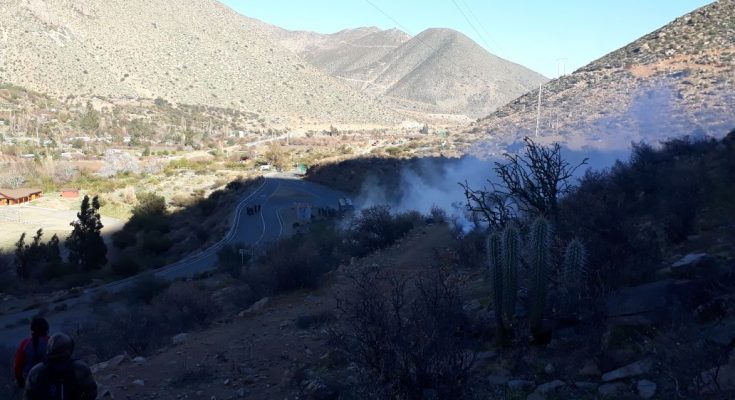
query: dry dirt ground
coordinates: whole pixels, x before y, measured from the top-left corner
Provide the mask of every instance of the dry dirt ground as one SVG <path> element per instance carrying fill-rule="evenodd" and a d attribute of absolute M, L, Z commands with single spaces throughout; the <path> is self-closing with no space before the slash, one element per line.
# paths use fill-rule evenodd
<path fill-rule="evenodd" d="M 45 239 L 49 239 L 53 234 L 58 234 L 62 241 L 71 231 L 70 223 L 76 219 L 76 213 L 80 206 L 81 198 L 60 198 L 58 193 L 49 193 L 44 197 L 22 206 L 7 206 L 0 208 L 0 222 L 2 226 L 0 233 L 0 250 L 10 249 L 23 232 L 27 233 L 27 243 L 39 228 L 43 229 Z M 103 234 L 111 233 L 120 229 L 125 221 L 103 215 L 101 220 L 104 226 Z"/>
<path fill-rule="evenodd" d="M 369 266 L 378 265 L 396 275 L 415 276 L 438 261 L 436 255 L 446 250 L 452 238 L 446 227 L 428 226 L 415 231 L 393 247 L 352 263 L 330 274 L 322 288 L 314 292 L 289 294 L 271 299 L 263 309 L 241 317 L 235 316 L 204 332 L 189 333 L 183 343 L 169 347 L 142 362 L 125 361 L 118 366 L 105 368 L 96 372 L 96 378 L 103 389 L 116 399 L 233 399 L 243 397 L 255 399 L 278 399 L 291 398 L 295 393 L 290 381 L 300 366 L 317 362 L 329 352 L 326 342 L 328 335 L 323 327 L 299 329 L 295 322 L 299 317 L 313 315 L 328 311 L 335 312 L 337 293 L 344 293 L 349 287 L 348 272 Z"/>

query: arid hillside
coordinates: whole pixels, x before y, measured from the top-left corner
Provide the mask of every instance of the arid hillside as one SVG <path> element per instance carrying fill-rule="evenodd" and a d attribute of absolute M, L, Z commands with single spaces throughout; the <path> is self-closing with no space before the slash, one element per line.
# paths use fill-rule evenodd
<path fill-rule="evenodd" d="M 298 54 L 309 63 L 372 96 L 384 97 L 386 102 L 395 109 L 413 112 L 445 114 L 458 114 L 473 118 L 486 115 L 507 102 L 546 81 L 540 74 L 491 54 L 463 34 L 450 29 L 428 29 L 413 37 L 399 30 L 381 30 L 374 27 L 358 28 L 325 35 L 311 32 L 292 32 L 271 26 L 267 26 L 274 40 Z"/>
<path fill-rule="evenodd" d="M 391 125 L 402 120 L 395 113 L 306 63 L 293 53 L 272 41 L 262 27 L 214 0 L 175 2 L 159 0 L 87 0 L 70 2 L 61 0 L 25 0 L 0 3 L 0 17 L 3 21 L 0 36 L 0 81 L 60 97 L 99 96 L 118 99 L 153 98 L 160 97 L 174 103 L 199 104 L 237 109 L 292 123 L 327 122 L 371 125 Z"/>
<path fill-rule="evenodd" d="M 550 141 L 564 141 L 573 147 L 590 146 L 599 148 L 626 147 L 633 141 L 651 141 L 683 135 L 720 135 L 735 126 L 735 115 L 732 111 L 735 106 L 735 0 L 722 0 L 692 12 L 612 53 L 605 56 L 572 73 L 549 82 L 542 88 L 540 135 Z M 524 136 L 533 135 L 536 127 L 538 93 L 536 89 L 506 105 L 484 119 L 476 131 L 491 135 L 492 141 L 482 152 L 495 152 L 497 146 L 513 143 Z"/>

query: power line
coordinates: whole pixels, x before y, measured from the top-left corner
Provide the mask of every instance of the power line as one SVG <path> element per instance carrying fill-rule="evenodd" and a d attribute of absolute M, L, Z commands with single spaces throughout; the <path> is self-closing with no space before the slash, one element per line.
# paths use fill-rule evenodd
<path fill-rule="evenodd" d="M 478 36 L 485 44 L 488 48 L 489 50 L 493 50 L 493 52 L 495 52 L 489 44 L 485 38 L 475 26 L 464 11 L 462 9 L 459 5 L 456 0 L 452 0 L 452 2 L 458 10 L 465 20 Z"/>
<path fill-rule="evenodd" d="M 440 54 L 439 50 L 430 45 L 423 40 L 417 36 L 412 34 L 411 31 L 390 15 L 375 4 L 370 0 L 363 0 L 370 5 L 382 14 L 388 18 L 407 33 L 411 35 L 412 37 L 431 50 L 438 56 L 440 56 L 460 69 L 465 69 L 467 68 L 458 64 L 450 58 L 445 57 Z M 482 82 L 482 79 L 478 76 L 471 73 L 466 76 L 477 79 Z"/>
<path fill-rule="evenodd" d="M 459 5 L 456 0 L 452 0 L 452 2 L 470 26 L 485 44 L 489 50 L 495 52 L 489 44 L 485 38 L 485 36 L 481 33 L 479 31 L 471 21 Z M 503 71 L 510 76 L 514 75 L 505 64 L 504 60 L 500 60 L 498 64 Z M 469 8 L 465 3 L 465 7 Z M 501 57 L 495 55 L 499 58 Z"/>
<path fill-rule="evenodd" d="M 477 15 L 473 12 L 471 7 L 463 0 L 459 0 L 473 17 L 480 27 L 487 35 L 488 38 L 496 45 L 498 49 L 504 53 L 506 53 L 505 50 L 501 44 L 493 39 L 493 36 L 485 26 L 481 19 L 477 17 Z"/>

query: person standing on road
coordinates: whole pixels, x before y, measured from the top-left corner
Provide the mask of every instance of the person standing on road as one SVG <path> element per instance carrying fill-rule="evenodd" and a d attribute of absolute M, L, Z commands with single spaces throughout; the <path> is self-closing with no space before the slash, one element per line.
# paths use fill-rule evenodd
<path fill-rule="evenodd" d="M 38 316 L 32 319 L 31 324 L 31 336 L 23 340 L 20 344 L 16 352 L 13 365 L 13 370 L 17 383 L 20 388 L 24 387 L 26 379 L 31 369 L 36 365 L 44 361 L 47 351 L 47 347 L 49 327 L 47 320 L 42 317 Z"/>
<path fill-rule="evenodd" d="M 97 385 L 87 364 L 79 360 L 72 359 L 74 348 L 74 341 L 67 335 L 63 333 L 55 333 L 48 341 L 48 351 L 46 359 L 43 363 L 36 365 L 29 373 L 26 384 L 26 400 L 95 400 L 97 396 Z"/>

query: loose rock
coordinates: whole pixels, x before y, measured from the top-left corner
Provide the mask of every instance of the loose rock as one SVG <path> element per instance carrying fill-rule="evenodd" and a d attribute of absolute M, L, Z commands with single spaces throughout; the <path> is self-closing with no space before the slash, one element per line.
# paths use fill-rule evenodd
<path fill-rule="evenodd" d="M 649 399 L 653 397 L 656 393 L 657 387 L 656 383 L 648 380 L 639 380 L 636 386 L 639 396 L 644 399 Z"/>
<path fill-rule="evenodd" d="M 188 340 L 190 334 L 186 333 L 181 333 L 172 337 L 172 344 L 175 345 L 180 345 L 184 343 Z"/>
<path fill-rule="evenodd" d="M 648 359 L 644 359 L 646 360 L 641 360 L 612 371 L 605 373 L 602 377 L 603 382 L 609 382 L 617 380 L 624 379 L 635 376 L 647 373 L 651 368 L 653 364 L 652 360 Z"/>

